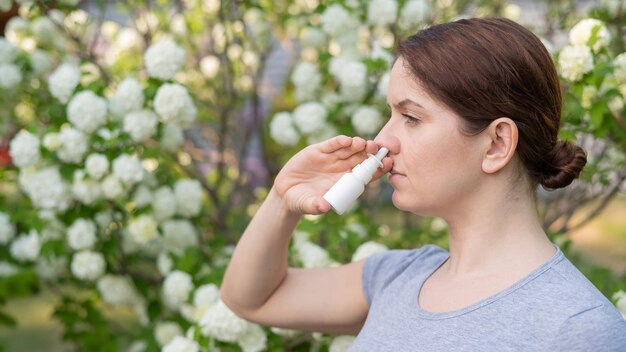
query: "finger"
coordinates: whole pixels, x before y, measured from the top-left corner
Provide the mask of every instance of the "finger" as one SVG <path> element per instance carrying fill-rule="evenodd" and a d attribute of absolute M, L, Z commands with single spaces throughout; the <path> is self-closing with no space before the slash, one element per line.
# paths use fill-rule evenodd
<path fill-rule="evenodd" d="M 379 146 L 373 141 L 367 141 L 366 150 L 367 153 L 371 154 L 375 154 L 378 152 Z"/>
<path fill-rule="evenodd" d="M 330 211 L 332 207 L 324 198 L 320 197 L 316 199 L 316 208 L 319 212 L 320 213 L 326 213 Z"/>
<path fill-rule="evenodd" d="M 379 168 L 373 176 L 371 181 L 377 180 L 387 173 L 392 169 L 393 165 L 393 161 L 390 157 L 386 157 L 382 159 L 383 167 L 382 169 Z"/>
<path fill-rule="evenodd" d="M 325 153 L 332 153 L 340 149 L 348 147 L 353 143 L 353 139 L 347 136 L 343 135 L 337 136 L 320 143 L 321 147 L 321 151 Z"/>
<path fill-rule="evenodd" d="M 340 159 L 347 159 L 352 157 L 356 154 L 364 151 L 366 147 L 366 142 L 363 138 L 359 137 L 353 137 L 352 142 L 349 148 L 348 147 L 341 149 L 337 150 L 335 155 Z"/>
<path fill-rule="evenodd" d="M 363 151 L 359 153 L 356 153 L 345 159 L 341 160 L 341 163 L 337 163 L 343 168 L 347 168 L 351 169 L 364 161 L 368 158 L 368 155 L 364 152 L 366 151 Z"/>

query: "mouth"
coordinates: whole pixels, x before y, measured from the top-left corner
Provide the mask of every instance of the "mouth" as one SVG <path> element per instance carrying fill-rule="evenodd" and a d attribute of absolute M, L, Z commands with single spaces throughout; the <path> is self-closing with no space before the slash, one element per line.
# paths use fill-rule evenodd
<path fill-rule="evenodd" d="M 404 176 L 406 175 L 402 173 L 397 170 L 393 169 L 390 172 L 390 173 L 393 177 L 393 175 L 399 175 Z"/>

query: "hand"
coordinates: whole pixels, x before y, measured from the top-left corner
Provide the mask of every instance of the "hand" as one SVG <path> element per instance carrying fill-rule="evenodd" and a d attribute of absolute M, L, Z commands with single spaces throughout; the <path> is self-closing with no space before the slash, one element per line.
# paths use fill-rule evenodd
<path fill-rule="evenodd" d="M 344 173 L 350 172 L 352 168 L 366 159 L 368 153 L 375 154 L 380 147 L 372 141 L 367 141 L 359 137 L 352 138 L 341 135 L 322 142 L 308 146 L 292 157 L 281 170 L 275 179 L 274 188 L 276 192 L 290 211 L 302 214 L 318 214 L 328 212 L 332 207 L 322 197 Z M 372 182 L 391 170 L 393 162 L 388 156 L 382 159 L 384 167 L 374 174 Z"/>

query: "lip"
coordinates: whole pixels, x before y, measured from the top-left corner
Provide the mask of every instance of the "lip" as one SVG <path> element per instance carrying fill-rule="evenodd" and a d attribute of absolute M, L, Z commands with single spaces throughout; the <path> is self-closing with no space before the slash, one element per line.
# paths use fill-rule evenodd
<path fill-rule="evenodd" d="M 393 168 L 390 172 L 391 175 L 394 176 L 392 175 L 406 176 L 406 175 L 394 169 Z"/>

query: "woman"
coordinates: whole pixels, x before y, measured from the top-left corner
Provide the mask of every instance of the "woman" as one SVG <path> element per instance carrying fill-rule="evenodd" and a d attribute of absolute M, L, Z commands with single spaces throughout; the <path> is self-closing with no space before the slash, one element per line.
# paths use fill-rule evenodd
<path fill-rule="evenodd" d="M 267 325 L 342 334 L 358 334 L 351 351 L 626 351 L 626 323 L 614 307 L 563 255 L 559 248 L 550 242 L 538 221 L 534 191 L 539 184 L 551 190 L 566 186 L 576 178 L 586 163 L 585 151 L 571 143 L 557 140 L 561 109 L 560 83 L 550 56 L 538 38 L 518 24 L 503 18 L 461 20 L 428 28 L 400 43 L 391 74 L 387 99 L 392 115 L 374 141 L 340 136 L 308 147 L 297 154 L 282 168 L 268 196 L 241 238 L 225 276 L 221 292 L 223 301 L 241 317 Z M 384 146 L 390 150 L 376 179 L 390 171 L 389 180 L 394 189 L 392 200 L 397 208 L 423 216 L 439 216 L 449 225 L 449 252 L 432 245 L 410 250 L 393 250 L 336 268 L 304 269 L 287 268 L 288 241 L 302 214 L 321 214 L 331 209 L 322 196 L 344 172 Z"/>

